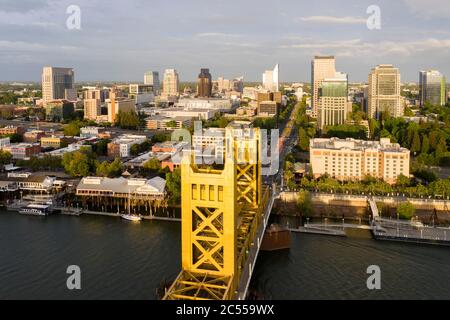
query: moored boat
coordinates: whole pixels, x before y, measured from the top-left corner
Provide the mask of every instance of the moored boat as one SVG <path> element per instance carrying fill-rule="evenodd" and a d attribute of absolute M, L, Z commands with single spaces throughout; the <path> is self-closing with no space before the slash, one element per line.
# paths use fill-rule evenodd
<path fill-rule="evenodd" d="M 25 215 L 43 216 L 47 216 L 51 211 L 49 205 L 37 204 L 28 204 L 27 206 L 20 208 L 19 213 Z"/>
<path fill-rule="evenodd" d="M 127 214 L 121 214 L 121 218 L 122 218 L 129 221 L 141 221 L 142 219 L 141 217 L 137 215 Z"/>

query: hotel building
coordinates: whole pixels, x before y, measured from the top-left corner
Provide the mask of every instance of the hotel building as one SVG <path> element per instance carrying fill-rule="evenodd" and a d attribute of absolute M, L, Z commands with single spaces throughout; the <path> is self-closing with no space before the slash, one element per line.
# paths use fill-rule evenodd
<path fill-rule="evenodd" d="M 342 181 L 351 180 L 362 180 L 364 177 L 369 176 L 381 179 L 389 183 L 395 183 L 399 175 L 410 176 L 410 151 L 395 143 L 391 143 L 389 138 L 383 138 L 378 141 L 370 141 L 347 139 L 329 138 L 331 139 L 310 139 L 310 164 L 315 178 L 326 175 Z"/>

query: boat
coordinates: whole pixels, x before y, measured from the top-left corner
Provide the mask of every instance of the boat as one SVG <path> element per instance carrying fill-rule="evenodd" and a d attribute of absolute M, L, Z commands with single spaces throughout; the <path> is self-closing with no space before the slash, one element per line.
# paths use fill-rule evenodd
<path fill-rule="evenodd" d="M 47 216 L 51 212 L 50 207 L 49 205 L 37 204 L 28 204 L 27 206 L 20 208 L 19 213 L 25 215 L 43 216 Z"/>
<path fill-rule="evenodd" d="M 121 214 L 120 217 L 126 220 L 133 221 L 141 221 L 142 219 L 141 217 L 137 215 L 127 214 Z"/>

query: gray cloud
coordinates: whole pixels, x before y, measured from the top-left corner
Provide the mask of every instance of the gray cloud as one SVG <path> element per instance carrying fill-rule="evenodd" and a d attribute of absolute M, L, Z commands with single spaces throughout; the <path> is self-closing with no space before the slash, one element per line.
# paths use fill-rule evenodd
<path fill-rule="evenodd" d="M 124 0 L 120 1 L 96 0 L 51 0 L 47 1 L 17 0 L 0 0 L 0 80 L 39 80 L 42 65 L 70 66 L 75 68 L 78 80 L 140 81 L 144 72 L 149 69 L 160 70 L 174 66 L 180 73 L 182 80 L 194 80 L 200 67 L 209 67 L 214 77 L 222 75 L 228 77 L 243 75 L 249 80 L 260 80 L 263 71 L 279 62 L 281 66 L 281 79 L 287 81 L 309 81 L 309 62 L 314 54 L 336 54 L 339 69 L 348 73 L 353 80 L 366 80 L 370 68 L 379 63 L 395 63 L 402 68 L 403 79 L 416 80 L 418 69 L 434 67 L 450 75 L 450 61 L 446 58 L 450 49 L 450 21 L 440 19 L 449 11 L 448 0 L 429 0 L 424 7 L 419 0 L 406 0 L 400 1 L 378 0 L 382 13 L 382 30 L 370 31 L 365 26 L 366 10 L 373 0 L 349 0 L 344 2 L 332 0 L 317 0 L 312 4 L 306 0 L 285 0 L 281 2 L 265 0 L 227 1 L 183 0 Z M 79 5 L 82 12 L 82 30 L 72 32 L 66 28 L 66 7 L 71 4 Z M 430 16 L 439 18 L 435 22 Z"/>
<path fill-rule="evenodd" d="M 7 12 L 26 12 L 34 10 L 38 10 L 49 7 L 48 6 L 48 0 L 0 0 L 0 11 Z"/>

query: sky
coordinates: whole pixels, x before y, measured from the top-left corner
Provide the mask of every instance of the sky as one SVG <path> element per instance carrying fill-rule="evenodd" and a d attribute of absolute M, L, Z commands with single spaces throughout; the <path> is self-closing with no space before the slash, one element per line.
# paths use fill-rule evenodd
<path fill-rule="evenodd" d="M 310 81 L 310 63 L 313 55 L 336 55 L 337 70 L 348 74 L 351 82 L 366 81 L 371 68 L 378 64 L 393 64 L 401 69 L 402 81 L 418 81 L 418 70 L 437 69 L 450 77 L 450 0 L 272 0 L 50 0 L 0 0 L 0 81 L 39 81 L 43 66 L 74 67 L 77 81 L 143 81 L 144 71 L 151 70 L 162 72 L 167 68 L 176 68 L 182 82 L 195 80 L 201 67 L 209 68 L 214 79 L 220 76 L 228 78 L 243 76 L 246 81 L 261 81 L 263 70 L 272 69 L 276 63 L 280 63 L 280 82 Z M 380 8 L 380 29 L 371 30 L 367 27 L 368 9 L 372 4 Z M 72 17 L 66 10 L 71 4 L 80 7 L 80 29 L 67 28 L 67 20 Z"/>

